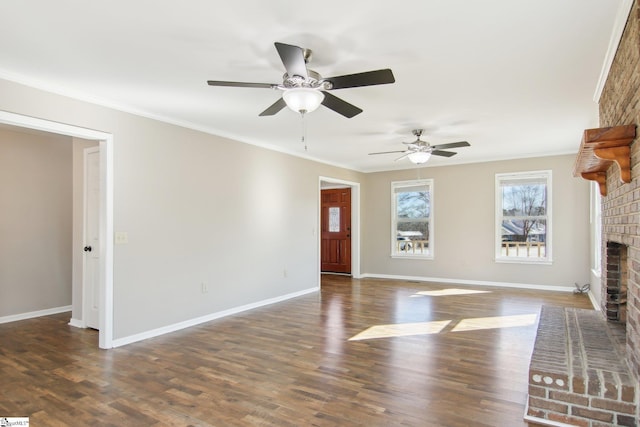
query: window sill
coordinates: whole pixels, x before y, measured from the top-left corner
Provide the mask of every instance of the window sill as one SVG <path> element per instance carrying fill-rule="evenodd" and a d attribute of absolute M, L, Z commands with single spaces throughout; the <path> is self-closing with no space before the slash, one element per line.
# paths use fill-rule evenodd
<path fill-rule="evenodd" d="M 551 259 L 535 260 L 527 258 L 495 258 L 495 263 L 514 264 L 520 264 L 543 265 L 553 265 L 553 260 Z"/>
<path fill-rule="evenodd" d="M 417 255 L 419 254 L 413 255 L 414 254 L 409 255 L 405 255 L 391 254 L 390 257 L 394 259 L 403 259 L 424 260 L 432 260 L 434 259 L 433 255 Z"/>

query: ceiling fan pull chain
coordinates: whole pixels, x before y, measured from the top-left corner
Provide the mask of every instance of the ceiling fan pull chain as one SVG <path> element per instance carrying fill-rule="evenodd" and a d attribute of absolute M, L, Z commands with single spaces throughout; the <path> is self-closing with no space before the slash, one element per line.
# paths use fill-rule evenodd
<path fill-rule="evenodd" d="M 301 141 L 304 145 L 305 152 L 307 151 L 306 134 L 306 128 L 305 113 L 301 111 L 300 113 L 301 115 L 302 132 Z"/>

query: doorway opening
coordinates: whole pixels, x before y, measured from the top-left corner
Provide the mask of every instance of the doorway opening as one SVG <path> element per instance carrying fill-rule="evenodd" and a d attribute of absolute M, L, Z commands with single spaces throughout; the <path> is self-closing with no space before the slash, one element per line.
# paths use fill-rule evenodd
<path fill-rule="evenodd" d="M 0 111 L 0 124 L 36 130 L 88 140 L 97 141 L 100 149 L 100 183 L 102 189 L 99 204 L 99 233 L 101 237 L 100 250 L 102 255 L 98 267 L 99 293 L 99 348 L 113 348 L 113 207 L 113 138 L 111 134 L 94 130 L 32 117 L 4 111 Z M 82 301 L 75 301 L 72 296 L 72 310 L 80 310 L 83 305 Z M 72 295 L 78 294 L 74 289 Z"/>
<path fill-rule="evenodd" d="M 342 274 L 349 274 L 355 278 L 360 278 L 360 185 L 359 183 L 328 177 L 320 177 L 319 182 L 318 231 L 318 270 L 321 275 L 328 268 L 327 272 Z M 328 228 L 331 215 L 333 211 L 333 224 L 334 229 L 340 228 L 344 238 L 349 234 L 348 241 L 350 257 L 348 261 L 347 272 L 340 271 L 336 271 L 337 264 L 323 266 L 323 228 Z M 350 208 L 348 213 L 345 209 L 339 208 L 337 204 L 332 211 L 329 210 L 330 206 L 323 202 L 323 191 L 341 189 L 349 189 L 350 197 Z M 325 214 L 327 223 L 323 225 L 323 203 L 325 207 Z M 349 215 L 349 221 L 345 221 L 345 214 Z M 334 249 L 337 248 L 338 242 L 334 242 Z M 337 249 L 333 254 L 337 254 Z M 345 240 L 341 242 L 344 244 Z"/>

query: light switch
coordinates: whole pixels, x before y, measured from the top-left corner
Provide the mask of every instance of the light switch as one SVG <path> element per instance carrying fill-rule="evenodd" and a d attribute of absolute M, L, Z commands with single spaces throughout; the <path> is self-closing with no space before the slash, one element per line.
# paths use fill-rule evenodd
<path fill-rule="evenodd" d="M 115 232 L 115 244 L 128 244 L 128 233 L 126 232 Z"/>

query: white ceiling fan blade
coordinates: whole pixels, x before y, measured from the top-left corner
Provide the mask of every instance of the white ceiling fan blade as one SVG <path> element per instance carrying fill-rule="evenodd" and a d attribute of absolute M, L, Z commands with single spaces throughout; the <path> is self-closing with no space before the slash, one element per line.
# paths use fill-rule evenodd
<path fill-rule="evenodd" d="M 398 158 L 397 158 L 393 161 L 398 161 L 405 158 L 415 151 L 409 150 L 403 154 L 403 155 Z"/>

